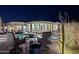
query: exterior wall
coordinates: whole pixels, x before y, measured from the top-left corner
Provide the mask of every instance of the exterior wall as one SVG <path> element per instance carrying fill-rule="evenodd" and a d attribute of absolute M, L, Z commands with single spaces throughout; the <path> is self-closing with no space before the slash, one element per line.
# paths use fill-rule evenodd
<path fill-rule="evenodd" d="M 60 23 L 56 23 L 44 21 L 36 21 L 32 22 L 27 22 L 27 26 L 29 24 L 30 26 L 29 30 L 32 32 L 51 32 L 57 29 Z M 57 26 L 56 27 L 56 25 L 57 25 Z"/>
<path fill-rule="evenodd" d="M 59 25 L 59 23 L 55 23 L 46 21 L 34 21 L 32 22 L 27 22 L 23 24 L 21 22 L 17 22 L 20 24 L 14 23 L 16 22 L 8 24 L 8 31 L 14 30 L 14 31 L 23 30 L 25 25 L 27 31 L 30 32 L 49 32 L 47 31 L 51 32 L 57 29 Z M 21 27 L 20 28 L 20 26 L 21 26 Z M 15 28 L 16 28 L 17 29 L 15 29 Z"/>
<path fill-rule="evenodd" d="M 15 32 L 22 31 L 23 30 L 23 26 L 26 24 L 23 22 L 11 22 L 7 24 L 8 30 L 9 32 L 14 31 Z"/>
<path fill-rule="evenodd" d="M 17 32 L 15 31 L 21 31 L 22 29 L 22 25 L 8 25 L 8 31 L 11 31 L 9 32 L 13 31 Z"/>
<path fill-rule="evenodd" d="M 78 23 L 68 23 L 64 25 L 65 29 L 64 27 L 65 33 L 65 39 L 66 41 L 71 40 L 75 40 L 77 37 L 76 36 L 79 31 L 77 28 L 78 28 Z"/>
<path fill-rule="evenodd" d="M 57 38 L 62 40 L 62 32 L 61 28 L 62 30 L 61 23 L 55 22 L 41 21 L 34 21 L 30 22 L 23 23 L 22 21 L 22 23 L 20 22 L 16 23 L 18 22 L 12 22 L 7 24 L 8 28 L 8 30 L 9 32 L 14 31 L 14 32 L 23 31 L 25 33 L 26 32 L 31 33 L 29 32 L 36 33 L 40 36 L 41 36 L 43 32 L 52 32 L 52 34 L 54 33 L 56 35 L 50 35 L 52 36 L 50 37 L 54 38 L 58 37 Z M 21 26 L 21 27 L 20 28 L 20 26 Z M 54 36 L 55 36 L 56 37 L 54 37 Z"/>
<path fill-rule="evenodd" d="M 64 25 L 65 29 L 64 27 L 65 35 L 65 47 L 69 49 L 70 48 L 71 49 L 75 49 L 79 48 L 78 45 L 79 47 L 79 23 L 77 22 L 70 22 L 72 23 L 68 23 Z"/>
<path fill-rule="evenodd" d="M 7 24 L 8 28 L 9 33 L 10 32 L 12 31 L 16 32 L 21 31 L 25 33 L 25 32 L 28 33 L 26 32 L 31 33 L 36 33 L 41 36 L 43 32 L 52 32 L 53 35 L 51 35 L 51 39 L 52 37 L 53 39 L 57 37 L 57 38 L 62 40 L 62 29 L 61 25 L 62 27 L 61 23 L 56 22 L 42 21 L 33 21 L 31 22 L 25 22 L 27 23 L 21 22 L 11 22 Z"/>

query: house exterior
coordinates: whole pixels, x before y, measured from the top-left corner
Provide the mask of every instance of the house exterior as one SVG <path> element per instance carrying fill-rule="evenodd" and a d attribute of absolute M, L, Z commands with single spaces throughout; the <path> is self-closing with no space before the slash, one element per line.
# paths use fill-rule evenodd
<path fill-rule="evenodd" d="M 18 31 L 25 30 L 29 32 L 40 32 L 38 33 L 43 32 L 51 32 L 57 30 L 59 30 L 61 25 L 61 23 L 57 22 L 43 21 L 32 21 L 30 22 L 11 22 L 7 24 L 8 30 L 9 31 L 13 31 L 11 30 L 16 31 Z M 15 28 L 16 28 L 16 29 L 15 30 Z"/>

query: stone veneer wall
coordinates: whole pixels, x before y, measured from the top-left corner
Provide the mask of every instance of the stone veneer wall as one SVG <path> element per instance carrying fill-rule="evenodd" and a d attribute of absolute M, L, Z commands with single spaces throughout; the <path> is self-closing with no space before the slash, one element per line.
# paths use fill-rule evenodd
<path fill-rule="evenodd" d="M 77 22 L 70 22 L 72 23 L 68 23 L 64 24 L 65 37 L 65 45 L 75 47 L 77 46 L 76 41 L 79 41 L 79 23 Z"/>

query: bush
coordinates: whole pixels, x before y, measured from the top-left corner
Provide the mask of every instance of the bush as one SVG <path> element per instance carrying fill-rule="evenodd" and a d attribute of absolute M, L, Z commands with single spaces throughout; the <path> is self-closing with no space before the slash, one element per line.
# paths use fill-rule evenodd
<path fill-rule="evenodd" d="M 77 48 L 77 44 L 75 40 L 73 39 L 69 39 L 71 40 L 66 41 L 66 47 L 71 48 L 69 49 L 73 49 Z"/>

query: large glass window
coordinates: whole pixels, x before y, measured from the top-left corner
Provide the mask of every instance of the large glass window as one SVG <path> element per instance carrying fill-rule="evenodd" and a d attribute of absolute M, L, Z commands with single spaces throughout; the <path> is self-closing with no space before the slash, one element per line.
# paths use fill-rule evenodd
<path fill-rule="evenodd" d="M 30 31 L 31 29 L 31 28 L 30 24 L 27 24 L 27 31 Z"/>
<path fill-rule="evenodd" d="M 23 32 L 26 32 L 27 30 L 26 26 L 24 24 L 23 28 Z"/>
<path fill-rule="evenodd" d="M 40 23 L 40 31 L 43 31 L 43 23 Z"/>
<path fill-rule="evenodd" d="M 19 27 L 20 31 L 22 28 L 20 24 Z"/>
<path fill-rule="evenodd" d="M 32 24 L 32 30 L 34 33 L 35 29 L 35 24 Z"/>
<path fill-rule="evenodd" d="M 14 28 L 16 28 L 16 30 L 21 30 L 22 28 L 22 26 L 21 25 L 17 25 L 15 26 L 14 24 Z"/>
<path fill-rule="evenodd" d="M 19 30 L 19 26 L 15 26 L 17 27 L 17 30 Z"/>
<path fill-rule="evenodd" d="M 37 32 L 38 30 L 39 32 L 39 23 L 36 23 L 36 28 L 35 26 Z"/>
<path fill-rule="evenodd" d="M 48 31 L 51 31 L 51 24 L 48 24 Z"/>
<path fill-rule="evenodd" d="M 11 26 L 9 28 L 11 33 L 12 30 L 13 32 L 13 26 Z"/>
<path fill-rule="evenodd" d="M 57 24 L 53 24 L 53 31 L 59 30 L 58 29 L 58 25 Z"/>
<path fill-rule="evenodd" d="M 47 31 L 47 24 L 45 24 L 45 31 Z"/>

